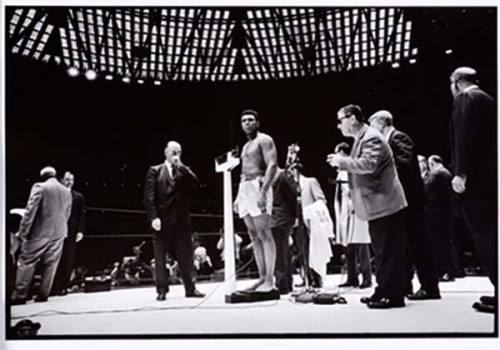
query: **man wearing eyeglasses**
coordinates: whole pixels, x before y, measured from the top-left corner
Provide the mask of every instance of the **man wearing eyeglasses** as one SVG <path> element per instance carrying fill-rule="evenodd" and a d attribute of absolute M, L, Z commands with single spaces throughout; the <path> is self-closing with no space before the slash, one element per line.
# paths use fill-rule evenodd
<path fill-rule="evenodd" d="M 401 184 L 397 175 L 394 159 L 389 146 L 381 133 L 366 124 L 366 120 L 360 107 L 356 105 L 347 105 L 339 110 L 337 114 L 338 127 L 344 136 L 354 138 L 354 143 L 350 156 L 343 156 L 339 154 L 331 154 L 327 155 L 327 161 L 332 167 L 336 167 L 349 173 L 349 182 L 355 214 L 361 219 L 368 221 L 370 235 L 376 258 L 376 276 L 377 286 L 372 296 L 361 298 L 361 302 L 366 303 L 369 309 L 384 309 L 405 306 L 404 293 L 406 282 L 405 265 L 406 261 L 405 252 L 403 209 L 408 206 Z"/>

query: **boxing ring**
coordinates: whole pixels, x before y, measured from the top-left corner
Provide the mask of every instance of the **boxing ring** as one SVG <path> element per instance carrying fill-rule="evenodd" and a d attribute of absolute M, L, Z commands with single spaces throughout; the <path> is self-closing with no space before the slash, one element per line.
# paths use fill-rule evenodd
<path fill-rule="evenodd" d="M 143 337 L 166 338 L 191 337 L 277 336 L 336 337 L 378 336 L 382 335 L 409 336 L 427 335 L 438 336 L 487 336 L 493 334 L 495 315 L 478 313 L 470 305 L 482 295 L 492 293 L 493 289 L 486 277 L 467 277 L 451 283 L 441 283 L 442 300 L 408 301 L 405 308 L 384 310 L 371 310 L 359 302 L 360 297 L 371 295 L 374 289 L 341 289 L 348 304 L 321 305 L 290 302 L 290 295 L 282 295 L 279 300 L 237 304 L 226 304 L 224 283 L 198 283 L 198 289 L 208 295 L 203 299 L 185 299 L 183 285 L 172 285 L 165 302 L 155 302 L 156 293 L 153 286 L 113 290 L 108 292 L 86 293 L 72 293 L 65 296 L 51 297 L 47 303 L 30 303 L 11 307 L 10 324 L 14 324 L 22 319 L 28 319 L 42 324 L 37 337 L 44 338 Z M 327 275 L 325 290 L 336 290 L 336 286 L 342 282 L 343 275 Z M 248 287 L 254 280 L 236 281 L 238 289 Z M 298 275 L 293 278 L 298 282 Z"/>
<path fill-rule="evenodd" d="M 495 331 L 495 315 L 476 312 L 470 305 L 482 295 L 491 295 L 495 291 L 486 277 L 470 276 L 448 283 L 440 283 L 442 300 L 406 301 L 406 307 L 383 310 L 371 310 L 359 301 L 362 296 L 370 296 L 373 292 L 373 287 L 365 289 L 336 287 L 346 279 L 344 274 L 329 274 L 324 281 L 323 291 L 341 294 L 348 303 L 324 305 L 294 302 L 292 294 L 283 295 L 277 300 L 236 303 L 228 302 L 228 295 L 234 291 L 248 288 L 256 280 L 239 278 L 234 262 L 233 222 L 232 218 L 230 184 L 231 153 L 224 159 L 230 166 L 216 168 L 224 177 L 224 241 L 225 261 L 232 261 L 224 266 L 224 280 L 219 282 L 210 281 L 197 283 L 197 288 L 207 295 L 202 299 L 185 298 L 183 284 L 171 285 L 166 301 L 160 302 L 155 300 L 156 292 L 153 284 L 89 293 L 77 292 L 62 296 L 51 296 L 48 302 L 11 306 L 6 320 L 11 327 L 24 318 L 41 324 L 37 337 L 58 339 L 65 338 L 148 337 L 158 338 L 201 337 L 246 337 L 261 336 L 348 337 L 389 335 L 394 336 L 492 336 Z M 144 240 L 146 235 L 131 235 L 134 240 Z M 300 276 L 294 275 L 294 284 L 301 283 Z M 415 276 L 414 287 L 419 284 Z M 140 210 L 136 214 L 144 214 Z"/>

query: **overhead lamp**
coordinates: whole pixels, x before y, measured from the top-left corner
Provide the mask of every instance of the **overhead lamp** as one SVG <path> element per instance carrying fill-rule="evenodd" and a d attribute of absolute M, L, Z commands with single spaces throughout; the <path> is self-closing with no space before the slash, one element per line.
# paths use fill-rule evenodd
<path fill-rule="evenodd" d="M 122 81 L 125 83 L 130 83 L 130 78 L 126 76 L 122 78 Z"/>
<path fill-rule="evenodd" d="M 393 62 L 395 63 L 392 63 L 392 68 L 399 68 L 400 66 L 401 65 L 397 62 Z"/>
<path fill-rule="evenodd" d="M 90 69 L 85 72 L 85 77 L 89 80 L 95 80 L 97 78 L 97 74 L 94 70 Z"/>
<path fill-rule="evenodd" d="M 70 77 L 75 77 L 79 75 L 79 70 L 75 67 L 72 66 L 67 69 L 67 72 Z"/>
<path fill-rule="evenodd" d="M 155 82 L 154 80 L 154 85 L 158 85 L 157 86 L 161 85 L 161 82 L 157 80 Z"/>
<path fill-rule="evenodd" d="M 113 80 L 113 76 L 109 74 L 105 76 L 105 79 L 108 80 Z"/>
<path fill-rule="evenodd" d="M 448 55 L 452 54 L 453 50 L 452 49 L 448 49 L 444 52 Z"/>

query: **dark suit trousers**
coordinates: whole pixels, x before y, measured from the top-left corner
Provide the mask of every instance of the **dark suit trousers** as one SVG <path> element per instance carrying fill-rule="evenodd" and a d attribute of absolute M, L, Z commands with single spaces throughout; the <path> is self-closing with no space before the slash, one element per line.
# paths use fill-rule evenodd
<path fill-rule="evenodd" d="M 68 237 L 64 240 L 62 253 L 59 262 L 56 274 L 54 280 L 52 288 L 53 291 L 56 292 L 60 291 L 69 287 L 70 279 L 74 264 L 76 249 L 76 232 L 68 233 Z"/>
<path fill-rule="evenodd" d="M 479 196 L 474 192 L 472 188 L 468 188 L 460 200 L 461 211 L 465 222 L 469 231 L 475 246 L 479 262 L 486 272 L 492 284 L 496 287 L 498 275 L 497 254 L 497 206 L 496 201 L 493 197 L 494 195 L 496 199 L 496 191 L 492 190 L 491 195 L 484 196 Z M 491 196 L 491 200 L 486 199 Z"/>
<path fill-rule="evenodd" d="M 21 253 L 18 260 L 15 287 L 13 294 L 13 298 L 18 299 L 23 299 L 27 298 L 32 281 L 36 266 L 39 262 L 43 265 L 42 274 L 42 282 L 39 292 L 39 296 L 43 298 L 49 296 L 59 260 L 61 255 L 64 238 L 37 238 L 33 239 L 29 239 L 21 245 Z"/>
<path fill-rule="evenodd" d="M 412 205 L 403 210 L 404 220 L 404 228 L 407 247 L 407 273 L 406 282 L 407 284 L 405 293 L 412 293 L 413 263 L 422 289 L 432 293 L 439 292 L 438 281 L 439 278 L 435 261 L 433 257 L 430 239 L 428 238 L 428 234 L 425 229 L 425 212 L 424 208 Z"/>
<path fill-rule="evenodd" d="M 385 217 L 369 221 L 369 231 L 376 259 L 376 276 L 377 286 L 373 297 L 377 298 L 386 297 L 396 299 L 403 299 L 406 283 L 406 273 L 405 268 L 406 264 L 405 251 L 404 222 L 403 210 Z"/>
<path fill-rule="evenodd" d="M 284 225 L 272 228 L 272 233 L 276 248 L 275 275 L 277 287 L 281 290 L 291 290 L 293 282 L 292 278 L 290 249 L 289 246 L 289 239 L 292 233 L 293 225 Z"/>
<path fill-rule="evenodd" d="M 347 282 L 354 285 L 359 285 L 358 273 L 361 272 L 364 283 L 371 283 L 370 253 L 369 248 L 369 244 L 348 244 L 346 251 L 347 267 Z M 358 262 L 359 264 L 359 270 L 358 267 Z"/>
<path fill-rule="evenodd" d="M 454 271 L 453 251 L 454 247 L 452 239 L 452 232 L 451 232 L 453 221 L 452 213 L 450 208 L 435 208 L 429 207 L 426 214 L 427 229 L 431 244 L 433 256 L 436 264 L 439 277 L 447 273 L 451 275 Z"/>
<path fill-rule="evenodd" d="M 168 284 L 169 272 L 166 266 L 166 255 L 168 251 L 178 262 L 181 276 L 183 280 L 184 286 L 186 293 L 192 292 L 195 288 L 193 280 L 194 269 L 193 265 L 194 257 L 192 234 L 188 223 L 173 223 L 165 226 L 167 220 L 162 218 L 162 230 L 153 234 L 153 242 L 155 261 L 155 279 L 157 292 L 168 292 L 169 289 Z"/>

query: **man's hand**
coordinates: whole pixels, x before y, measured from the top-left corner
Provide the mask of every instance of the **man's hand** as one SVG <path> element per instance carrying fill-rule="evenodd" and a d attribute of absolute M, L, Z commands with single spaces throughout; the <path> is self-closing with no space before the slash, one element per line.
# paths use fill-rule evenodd
<path fill-rule="evenodd" d="M 156 231 L 160 231 L 161 229 L 161 222 L 160 218 L 155 218 L 152 222 L 151 224 L 152 228 Z"/>
<path fill-rule="evenodd" d="M 455 192 L 460 194 L 461 193 L 465 192 L 466 188 L 466 176 L 464 176 L 456 175 L 452 180 L 452 187 Z"/>
<path fill-rule="evenodd" d="M 328 162 L 331 167 L 337 167 L 339 166 L 339 162 L 341 158 L 342 157 L 336 154 L 328 154 L 327 157 L 327 164 Z"/>
<path fill-rule="evenodd" d="M 233 212 L 236 214 L 240 213 L 239 212 L 238 204 L 236 200 L 235 200 L 233 204 Z"/>
<path fill-rule="evenodd" d="M 266 213 L 267 210 L 266 205 L 266 193 L 264 192 L 262 192 L 259 197 L 257 204 L 258 208 L 260 209 L 262 213 Z"/>
<path fill-rule="evenodd" d="M 76 235 L 76 242 L 78 242 L 82 240 L 84 236 L 82 232 L 78 232 Z"/>

